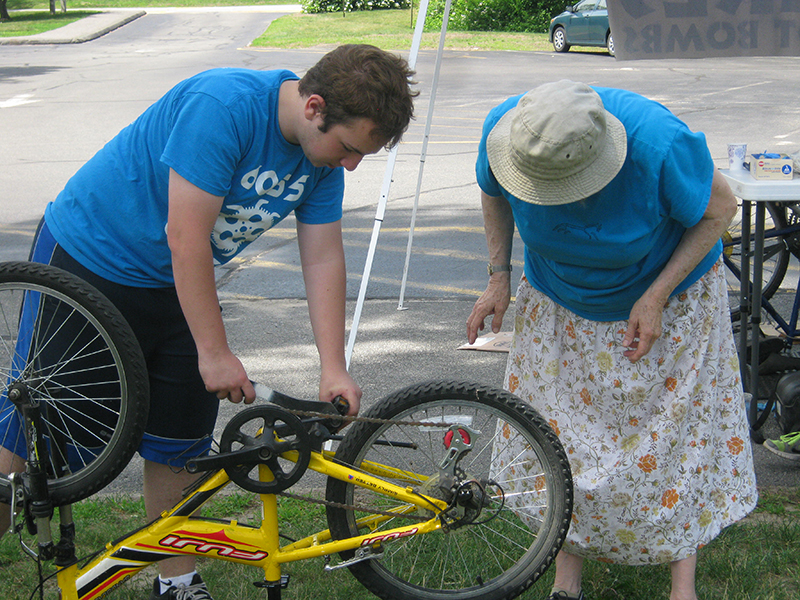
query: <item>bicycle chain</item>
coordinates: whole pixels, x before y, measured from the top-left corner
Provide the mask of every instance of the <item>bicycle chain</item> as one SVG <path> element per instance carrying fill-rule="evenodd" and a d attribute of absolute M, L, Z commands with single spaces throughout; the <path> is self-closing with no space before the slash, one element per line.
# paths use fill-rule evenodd
<path fill-rule="evenodd" d="M 299 417 L 309 417 L 330 420 L 335 419 L 350 423 L 357 422 L 397 425 L 437 427 L 449 427 L 454 424 L 442 422 L 408 421 L 403 421 L 370 417 L 348 416 L 338 416 L 325 413 L 279 407 Z M 408 518 L 412 520 L 427 521 L 429 517 L 409 515 L 369 508 L 335 502 L 324 499 L 314 498 L 291 493 L 284 490 L 275 495 L 346 510 L 357 511 L 384 516 Z M 356 468 L 352 465 L 346 465 L 352 468 Z"/>
<path fill-rule="evenodd" d="M 434 422 L 424 421 L 402 421 L 390 419 L 383 419 L 371 417 L 349 416 L 334 415 L 326 413 L 296 409 L 291 409 L 281 406 L 278 407 L 297 416 L 316 417 L 326 420 L 340 420 L 348 422 L 362 422 L 382 424 L 433 427 L 449 427 L 453 425 L 458 425 L 458 423 L 448 423 L 441 421 Z"/>

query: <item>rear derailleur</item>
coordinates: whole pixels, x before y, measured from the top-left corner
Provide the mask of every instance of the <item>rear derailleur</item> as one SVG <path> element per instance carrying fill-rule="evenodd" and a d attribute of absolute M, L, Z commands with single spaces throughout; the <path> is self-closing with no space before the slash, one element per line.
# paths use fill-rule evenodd
<path fill-rule="evenodd" d="M 450 505 L 439 515 L 445 530 L 454 530 L 469 524 L 481 524 L 493 519 L 502 507 L 504 498 L 502 488 L 493 480 L 471 478 L 460 465 L 463 458 L 473 449 L 475 440 L 481 433 L 465 425 L 455 424 L 450 426 L 442 438 L 447 452 L 439 466 L 438 473 L 427 482 L 421 491 L 447 501 Z M 501 497 L 500 507 L 494 510 L 490 516 L 478 521 L 483 511 L 492 504 L 494 497 Z"/>

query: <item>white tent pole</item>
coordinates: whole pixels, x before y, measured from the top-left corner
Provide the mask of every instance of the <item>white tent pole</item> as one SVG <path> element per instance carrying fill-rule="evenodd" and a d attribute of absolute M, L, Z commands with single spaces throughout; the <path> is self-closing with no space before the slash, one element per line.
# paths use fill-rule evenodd
<path fill-rule="evenodd" d="M 428 8 L 429 0 L 421 0 L 418 12 L 417 20 L 415 24 L 415 30 L 412 41 L 412 45 L 410 49 L 408 63 L 411 70 L 415 69 L 417 59 Z"/>
<path fill-rule="evenodd" d="M 424 166 L 427 154 L 427 147 L 431 126 L 440 69 L 451 4 L 451 0 L 446 0 L 444 11 L 439 43 L 435 64 L 434 74 L 425 129 L 420 157 L 420 164 L 417 184 L 410 225 L 406 256 L 399 299 L 398 310 L 405 310 L 403 305 L 408 272 L 413 241 L 416 217 L 421 189 Z"/>
<path fill-rule="evenodd" d="M 386 168 L 380 197 L 373 226 L 373 231 L 360 287 L 359 294 L 350 331 L 346 352 L 346 367 L 349 368 L 369 279 L 377 241 L 384 215 L 397 154 L 397 145 L 390 151 Z M 410 69 L 414 71 L 428 7 L 428 0 L 421 0 L 408 61 Z"/>

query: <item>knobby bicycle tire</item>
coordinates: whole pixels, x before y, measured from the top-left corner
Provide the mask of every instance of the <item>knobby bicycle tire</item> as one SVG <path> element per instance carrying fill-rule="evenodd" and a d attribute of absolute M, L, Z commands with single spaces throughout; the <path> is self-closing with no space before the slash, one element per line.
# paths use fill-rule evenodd
<path fill-rule="evenodd" d="M 489 483 L 482 511 L 475 521 L 428 533 L 380 543 L 383 557 L 350 565 L 351 572 L 370 592 L 386 600 L 499 600 L 515 598 L 536 581 L 551 564 L 563 542 L 571 519 L 572 501 L 571 473 L 566 455 L 553 430 L 532 408 L 510 393 L 498 389 L 466 383 L 445 381 L 416 385 L 390 395 L 365 413 L 366 417 L 396 421 L 392 423 L 356 422 L 336 450 L 336 460 L 364 468 L 364 461 L 372 461 L 392 469 L 381 474 L 384 479 L 445 500 L 448 494 L 440 489 L 442 459 L 447 452 L 448 428 L 435 423 L 466 425 L 472 449 L 458 459 L 456 480 L 494 482 L 504 490 L 502 495 Z M 380 538 L 381 531 L 412 523 L 407 516 L 432 518 L 433 512 L 407 507 L 403 515 L 385 517 L 387 511 L 401 511 L 401 503 L 386 496 L 336 479 L 328 479 L 326 499 L 346 506 L 327 506 L 328 522 L 333 539 L 342 539 L 369 532 Z M 370 524 L 356 522 L 362 514 L 351 506 L 384 511 L 384 515 Z M 343 561 L 354 556 L 353 551 L 341 554 Z M 423 425 L 398 424 L 397 421 L 427 423 Z"/>
<path fill-rule="evenodd" d="M 33 400 L 40 402 L 48 454 L 47 467 L 50 498 L 55 506 L 69 504 L 90 496 L 106 486 L 125 468 L 139 444 L 146 424 L 149 405 L 149 388 L 145 362 L 139 345 L 126 320 L 106 297 L 80 278 L 52 266 L 27 262 L 0 262 L 0 444 L 24 459 L 25 445 L 18 410 L 8 398 L 9 387 L 22 385 Z M 12 484 L 6 475 L 0 475 L 0 501 L 10 502 Z"/>
<path fill-rule="evenodd" d="M 785 236 L 769 237 L 770 233 L 787 228 L 786 207 L 781 203 L 767 201 L 765 217 L 765 242 L 763 256 L 762 297 L 769 300 L 780 287 L 786 273 L 790 258 L 790 250 Z M 738 213 L 723 236 L 723 252 L 727 262 L 726 275 L 728 289 L 730 312 L 732 321 L 738 321 L 740 317 L 740 276 L 742 264 L 742 214 Z M 750 259 L 750 277 L 753 278 L 753 264 L 752 257 L 755 232 L 755 209 L 751 212 Z"/>

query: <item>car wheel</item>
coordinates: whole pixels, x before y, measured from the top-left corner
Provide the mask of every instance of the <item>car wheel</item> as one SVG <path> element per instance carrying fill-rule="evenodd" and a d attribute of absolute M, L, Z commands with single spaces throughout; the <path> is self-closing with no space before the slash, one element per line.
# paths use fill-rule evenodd
<path fill-rule="evenodd" d="M 554 29 L 552 39 L 553 46 L 556 52 L 567 52 L 570 47 L 566 40 L 566 36 L 564 28 L 560 26 Z"/>
<path fill-rule="evenodd" d="M 613 57 L 615 56 L 615 51 L 613 37 L 610 31 L 607 36 L 606 43 L 606 45 L 609 55 Z"/>

